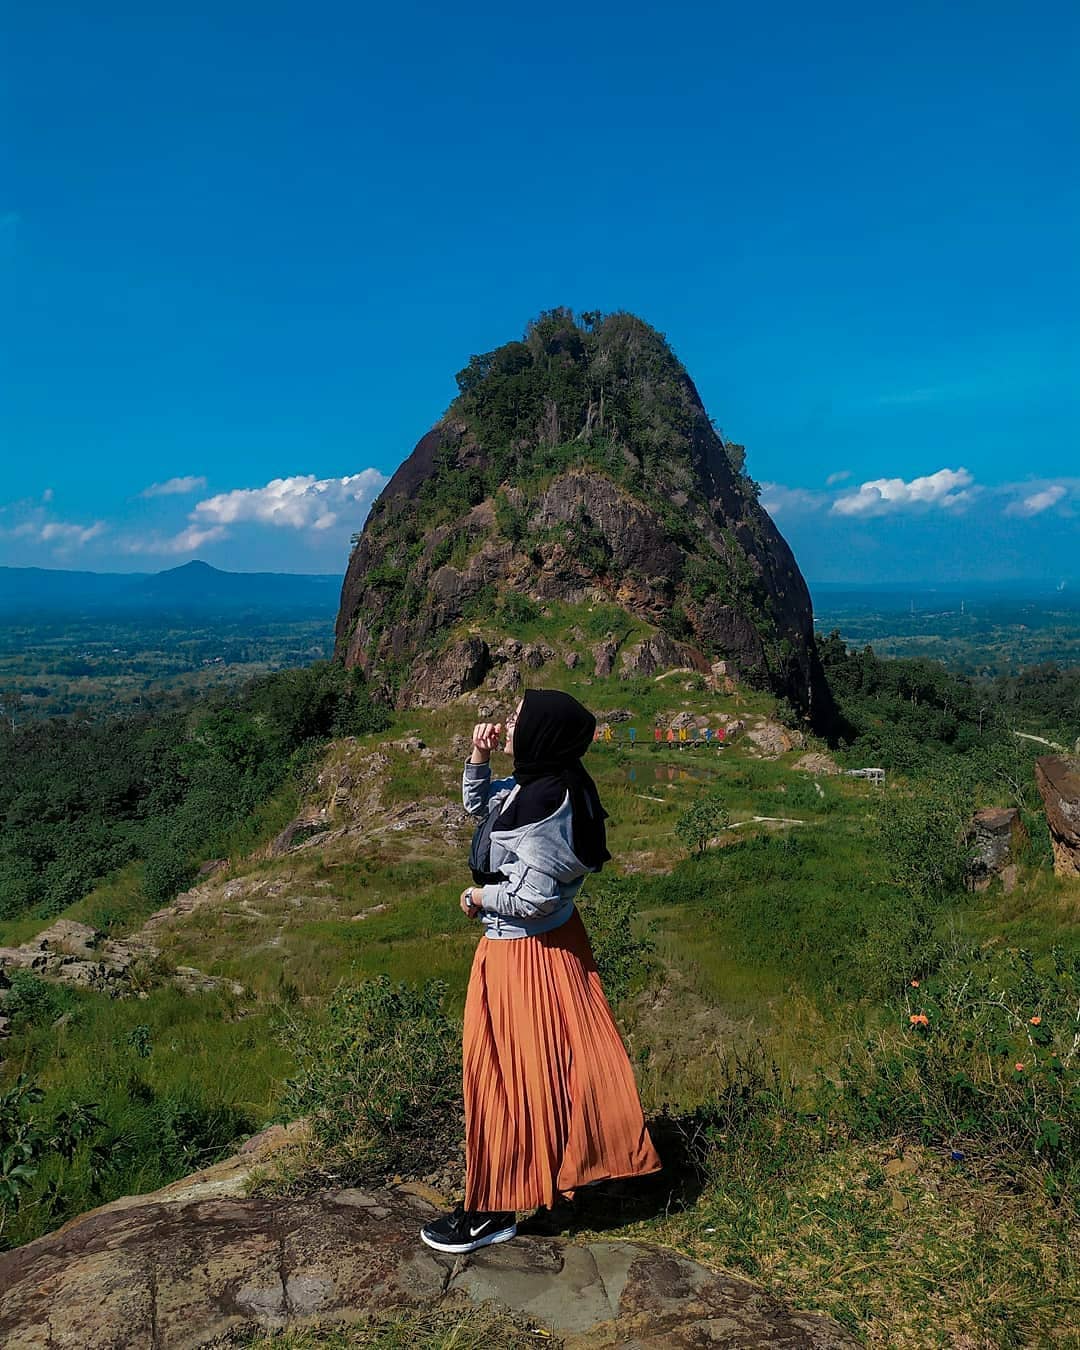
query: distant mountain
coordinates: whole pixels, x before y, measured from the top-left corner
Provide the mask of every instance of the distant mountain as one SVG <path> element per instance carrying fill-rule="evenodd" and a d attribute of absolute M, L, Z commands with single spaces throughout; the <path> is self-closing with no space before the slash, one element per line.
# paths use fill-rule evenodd
<path fill-rule="evenodd" d="M 336 575 L 226 572 L 198 560 L 158 573 L 100 573 L 54 569 L 0 567 L 0 615 L 33 614 L 55 616 L 160 613 L 214 614 L 224 612 L 304 612 L 334 614 L 340 598 L 341 579 Z"/>

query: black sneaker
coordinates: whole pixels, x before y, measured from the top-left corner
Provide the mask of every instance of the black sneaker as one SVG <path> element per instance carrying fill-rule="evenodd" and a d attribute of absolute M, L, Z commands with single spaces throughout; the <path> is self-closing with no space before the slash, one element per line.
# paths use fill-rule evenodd
<path fill-rule="evenodd" d="M 488 1245 L 504 1242 L 516 1236 L 517 1226 L 514 1213 L 494 1213 L 466 1212 L 460 1204 L 454 1212 L 424 1225 L 420 1231 L 421 1238 L 430 1247 L 439 1251 L 454 1254 L 468 1253 Z"/>

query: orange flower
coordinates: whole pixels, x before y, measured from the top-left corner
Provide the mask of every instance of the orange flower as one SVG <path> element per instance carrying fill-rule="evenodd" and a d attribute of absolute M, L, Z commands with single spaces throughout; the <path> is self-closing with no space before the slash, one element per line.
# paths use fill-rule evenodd
<path fill-rule="evenodd" d="M 912 1024 L 920 1024 L 926 1026 L 929 1020 L 925 1013 L 911 1014 L 908 1021 Z"/>
<path fill-rule="evenodd" d="M 1015 1065 L 1015 1071 L 1019 1072 L 1023 1071 L 1025 1065 L 1021 1062 L 1017 1062 Z"/>
<path fill-rule="evenodd" d="M 1041 1017 L 1037 1015 L 1030 1017 L 1029 1021 L 1033 1025 L 1039 1025 L 1041 1022 Z"/>
<path fill-rule="evenodd" d="M 917 980 L 912 980 L 910 983 L 912 988 L 918 988 L 920 982 Z"/>

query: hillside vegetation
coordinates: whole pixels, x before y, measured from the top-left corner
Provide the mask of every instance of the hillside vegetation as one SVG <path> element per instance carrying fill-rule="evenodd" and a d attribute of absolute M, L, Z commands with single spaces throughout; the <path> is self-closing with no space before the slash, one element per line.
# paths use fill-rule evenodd
<path fill-rule="evenodd" d="M 833 643 L 825 653 L 849 732 L 840 765 L 880 764 L 890 772 L 885 790 L 839 775 L 812 777 L 794 766 L 813 744 L 766 758 L 747 733 L 720 750 L 654 744 L 650 728 L 685 713 L 715 725 L 792 716 L 766 692 L 713 689 L 691 672 L 619 680 L 549 665 L 531 679 L 572 688 L 599 713 L 629 711 L 639 743 L 599 742 L 589 759 L 610 814 L 613 866 L 588 884 L 581 903 L 669 1170 L 664 1191 L 599 1197 L 569 1221 L 579 1233 L 600 1227 L 674 1244 L 699 1259 L 748 1272 L 789 1300 L 830 1312 L 875 1345 L 1066 1345 L 1063 1311 L 1077 1308 L 1078 1042 L 1080 892 L 1053 877 L 1024 744 L 1008 736 L 980 691 L 923 663 L 881 662 Z M 357 677 L 318 666 L 257 684 L 234 706 L 206 705 L 183 721 L 132 727 L 124 744 L 77 727 L 5 738 L 4 810 L 18 809 L 31 857 L 96 835 L 128 850 L 101 882 L 62 911 L 127 935 L 170 893 L 150 865 L 160 838 L 173 838 L 180 886 L 203 857 L 229 858 L 157 931 L 162 955 L 126 999 L 20 976 L 8 993 L 0 1117 L 5 1143 L 1 1241 L 12 1246 L 124 1191 L 148 1189 L 205 1163 L 269 1120 L 309 1114 L 317 1135 L 302 1159 L 261 1183 L 272 1191 L 395 1172 L 456 1186 L 457 1031 L 476 933 L 457 908 L 470 829 L 455 805 L 468 732 L 482 702 L 497 710 L 517 696 L 480 691 L 442 707 L 399 712 L 383 730 Z M 1031 835 L 1014 891 L 965 892 L 959 828 L 976 804 L 1021 804 Z M 53 856 L 33 907 L 13 905 L 0 942 L 20 941 L 58 909 Z M 164 976 L 179 963 L 239 982 L 244 992 L 180 993 Z M 320 821 L 320 831 L 272 858 L 263 847 L 291 816 Z M 555 609 L 529 617 L 521 632 L 542 636 L 571 617 Z M 50 792 L 46 764 L 64 764 L 63 787 Z"/>

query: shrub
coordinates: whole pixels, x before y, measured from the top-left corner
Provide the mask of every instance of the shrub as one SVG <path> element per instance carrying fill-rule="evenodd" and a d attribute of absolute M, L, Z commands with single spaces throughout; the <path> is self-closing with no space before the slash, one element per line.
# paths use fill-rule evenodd
<path fill-rule="evenodd" d="M 157 843 L 149 853 L 145 862 L 143 888 L 148 898 L 157 903 L 164 903 L 188 887 L 195 876 L 197 870 L 183 846 L 167 838 Z"/>
<path fill-rule="evenodd" d="M 297 1056 L 298 1071 L 286 1084 L 283 1108 L 292 1115 L 309 1115 L 316 1140 L 338 1167 L 360 1180 L 393 1171 L 424 1172 L 457 1149 L 462 1131 L 460 1031 L 444 1012 L 445 985 L 431 980 L 419 988 L 380 977 L 355 986 L 341 985 L 333 992 L 323 1018 L 287 1023 L 283 1038 Z"/>
<path fill-rule="evenodd" d="M 508 590 L 502 596 L 497 613 L 501 622 L 511 628 L 536 622 L 541 616 L 540 607 L 527 597 L 516 591 Z"/>
<path fill-rule="evenodd" d="M 1080 997 L 1080 956 L 1067 957 L 1059 945 L 1038 969 L 1031 953 L 1023 949 L 953 948 L 933 976 L 908 980 L 905 998 L 892 1004 L 898 1030 L 846 1048 L 838 1085 L 821 1082 L 819 1096 L 825 1111 L 845 1120 L 856 1135 L 875 1138 L 904 1132 L 928 1143 L 952 1143 L 966 1138 L 1007 1143 L 1063 1173 L 1080 1164 L 1080 1067 L 1075 1057 L 1076 1011 Z"/>
<path fill-rule="evenodd" d="M 943 765 L 935 775 L 906 789 L 891 789 L 880 794 L 877 803 L 876 831 L 892 881 L 915 899 L 937 898 L 959 889 L 970 854 L 962 842 L 964 830 L 971 817 L 975 799 L 972 789 L 957 769 Z"/>
<path fill-rule="evenodd" d="M 729 814 L 721 798 L 714 793 L 701 798 L 679 817 L 675 826 L 675 833 L 688 849 L 700 855 L 705 851 L 709 840 L 729 823 Z"/>
<path fill-rule="evenodd" d="M 76 997 L 71 989 L 44 980 L 29 970 L 14 969 L 10 978 L 11 985 L 3 1004 L 4 1015 L 10 1018 L 14 1030 L 47 1025 L 75 1005 Z"/>
<path fill-rule="evenodd" d="M 613 1006 L 627 996 L 635 985 L 640 985 L 651 972 L 653 964 L 651 957 L 655 945 L 648 935 L 634 936 L 633 921 L 639 906 L 639 887 L 634 879 L 608 876 L 590 878 L 581 892 L 584 919 L 587 925 L 592 948 L 606 996 Z"/>

